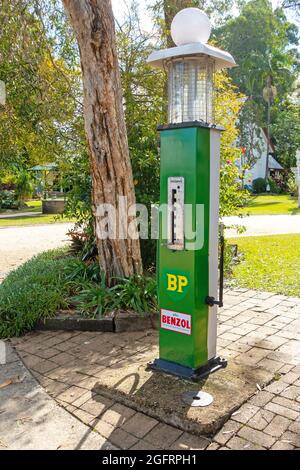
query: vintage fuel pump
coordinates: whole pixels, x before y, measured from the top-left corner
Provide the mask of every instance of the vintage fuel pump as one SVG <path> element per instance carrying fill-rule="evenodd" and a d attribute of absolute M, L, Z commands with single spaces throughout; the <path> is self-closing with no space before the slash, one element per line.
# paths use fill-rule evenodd
<path fill-rule="evenodd" d="M 235 61 L 230 54 L 207 44 L 211 31 L 211 25 L 207 15 L 197 8 L 187 8 L 176 14 L 172 24 L 172 36 L 177 47 L 153 52 L 147 61 L 153 66 L 163 68 L 168 71 L 169 124 L 160 128 L 161 148 L 160 201 L 161 206 L 158 251 L 158 267 L 160 322 L 160 358 L 149 364 L 151 368 L 194 380 L 227 365 L 226 361 L 216 356 L 217 322 L 217 307 L 222 305 L 223 267 L 220 276 L 221 289 L 218 297 L 219 188 L 220 142 L 221 129 L 214 123 L 214 75 L 217 70 L 236 66 Z"/>

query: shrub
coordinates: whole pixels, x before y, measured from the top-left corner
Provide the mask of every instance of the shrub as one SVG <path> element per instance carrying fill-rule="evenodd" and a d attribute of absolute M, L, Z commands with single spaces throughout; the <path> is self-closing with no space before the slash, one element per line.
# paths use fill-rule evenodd
<path fill-rule="evenodd" d="M 25 202 L 25 200 L 30 198 L 32 196 L 33 190 L 33 185 L 32 181 L 31 176 L 28 171 L 24 170 L 20 170 L 17 175 L 16 180 L 16 198 L 19 204 L 19 205 L 23 206 Z"/>
<path fill-rule="evenodd" d="M 254 180 L 253 181 L 252 186 L 253 192 L 258 194 L 260 193 L 264 193 L 266 190 L 266 180 L 263 178 L 258 178 Z"/>
<path fill-rule="evenodd" d="M 103 316 L 115 310 L 133 310 L 141 314 L 151 312 L 157 309 L 157 292 L 156 278 L 136 275 L 130 278 L 120 280 L 117 284 L 110 288 L 106 287 L 104 283 L 100 285 L 93 284 L 89 286 L 72 299 L 76 303 L 77 307 L 83 316 L 94 318 Z"/>
<path fill-rule="evenodd" d="M 139 313 L 150 312 L 156 309 L 156 281 L 154 277 L 134 276 L 128 279 L 116 280 L 116 284 L 108 289 L 101 280 L 98 261 L 84 262 L 75 257 L 69 256 L 65 249 L 48 251 L 35 257 L 8 275 L 0 286 L 0 338 L 18 336 L 32 329 L 39 319 L 54 316 L 58 310 L 76 304 L 77 309 L 85 316 L 92 317 L 100 317 L 117 309 L 128 310 L 133 310 Z"/>
<path fill-rule="evenodd" d="M 30 260 L 13 272 L 9 274 L 0 286 L 0 337 L 4 338 L 6 337 L 17 336 L 33 328 L 38 319 L 54 316 L 59 308 L 67 308 L 71 289 L 71 284 L 67 278 L 65 268 L 68 263 L 72 263 L 75 259 L 66 257 L 65 251 L 59 250 L 54 250 L 37 256 Z"/>
<path fill-rule="evenodd" d="M 298 188 L 295 177 L 294 175 L 293 175 L 289 177 L 287 184 L 288 193 L 292 196 L 297 197 L 298 193 Z"/>
<path fill-rule="evenodd" d="M 268 184 L 270 188 L 270 192 L 274 194 L 279 194 L 281 193 L 281 189 L 279 185 L 271 178 L 268 179 Z"/>
<path fill-rule="evenodd" d="M 18 207 L 15 196 L 15 192 L 10 190 L 2 190 L 4 191 L 0 191 L 0 208 L 3 209 L 17 209 Z"/>

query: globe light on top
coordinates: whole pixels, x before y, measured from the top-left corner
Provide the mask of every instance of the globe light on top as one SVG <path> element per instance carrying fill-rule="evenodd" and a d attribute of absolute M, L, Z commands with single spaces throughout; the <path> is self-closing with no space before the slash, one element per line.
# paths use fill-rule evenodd
<path fill-rule="evenodd" d="M 201 10 L 197 8 L 186 8 L 177 13 L 173 20 L 171 27 L 171 35 L 174 42 L 177 46 L 183 46 L 189 44 L 195 43 L 199 43 L 206 44 L 210 37 L 212 28 L 211 23 L 207 15 Z"/>

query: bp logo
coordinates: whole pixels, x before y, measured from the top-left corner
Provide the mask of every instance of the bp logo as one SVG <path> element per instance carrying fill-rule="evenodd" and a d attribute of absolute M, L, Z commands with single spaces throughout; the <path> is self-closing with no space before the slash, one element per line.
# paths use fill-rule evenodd
<path fill-rule="evenodd" d="M 169 270 L 164 270 L 162 274 L 162 282 L 163 288 L 167 295 L 174 300 L 179 300 L 183 299 L 186 295 L 189 289 L 190 283 L 190 278 L 189 273 L 176 271 L 176 272 Z"/>

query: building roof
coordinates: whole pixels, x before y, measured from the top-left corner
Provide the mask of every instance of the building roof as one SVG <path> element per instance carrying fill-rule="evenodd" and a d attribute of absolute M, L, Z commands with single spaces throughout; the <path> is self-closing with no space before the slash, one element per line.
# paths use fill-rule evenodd
<path fill-rule="evenodd" d="M 269 143 L 271 151 L 271 153 L 275 153 L 276 151 L 275 145 L 274 144 L 271 138 L 269 138 Z M 268 132 L 267 128 L 263 127 L 262 130 L 264 134 L 264 136 L 266 140 L 267 143 L 268 139 Z"/>
<path fill-rule="evenodd" d="M 284 169 L 277 161 L 272 155 L 269 155 L 269 169 L 282 170 Z"/>
<path fill-rule="evenodd" d="M 29 169 L 29 171 L 52 171 L 57 170 L 58 166 L 56 163 L 49 163 L 47 164 L 37 165 Z"/>

